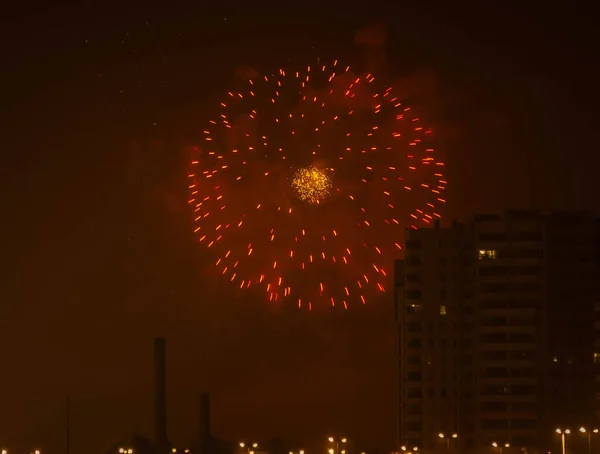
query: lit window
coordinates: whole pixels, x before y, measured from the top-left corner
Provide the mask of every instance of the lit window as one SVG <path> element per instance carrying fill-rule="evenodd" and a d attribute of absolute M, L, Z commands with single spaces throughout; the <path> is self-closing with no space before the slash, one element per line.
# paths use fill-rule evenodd
<path fill-rule="evenodd" d="M 553 357 L 553 362 L 556 363 L 558 362 L 558 357 L 556 356 Z"/>
<path fill-rule="evenodd" d="M 416 313 L 421 312 L 421 308 L 422 308 L 420 304 L 411 304 L 407 306 L 407 311 L 409 314 L 412 313 Z"/>
<path fill-rule="evenodd" d="M 440 315 L 445 315 L 447 314 L 446 307 L 445 305 L 441 305 L 440 308 Z"/>
<path fill-rule="evenodd" d="M 497 257 L 497 251 L 495 250 L 479 250 L 479 252 L 478 256 L 479 260 L 490 259 L 496 259 Z"/>
<path fill-rule="evenodd" d="M 594 363 L 600 363 L 600 353 L 596 352 L 594 352 L 594 357 L 593 355 L 594 361 Z"/>

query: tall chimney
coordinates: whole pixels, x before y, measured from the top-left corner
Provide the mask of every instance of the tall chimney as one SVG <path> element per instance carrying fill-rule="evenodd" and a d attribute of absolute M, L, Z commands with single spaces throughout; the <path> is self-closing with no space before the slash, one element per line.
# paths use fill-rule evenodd
<path fill-rule="evenodd" d="M 200 453 L 205 454 L 208 450 L 211 436 L 210 431 L 210 394 L 207 392 L 201 392 L 199 400 L 199 441 Z"/>
<path fill-rule="evenodd" d="M 167 425 L 166 390 L 166 342 L 164 338 L 154 338 L 154 356 L 155 404 L 154 415 L 155 419 L 154 424 L 154 442 L 157 454 L 168 454 Z"/>

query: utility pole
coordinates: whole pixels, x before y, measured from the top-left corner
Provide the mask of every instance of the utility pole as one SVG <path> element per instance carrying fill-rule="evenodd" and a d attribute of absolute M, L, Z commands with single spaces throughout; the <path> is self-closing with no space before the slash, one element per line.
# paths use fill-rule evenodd
<path fill-rule="evenodd" d="M 66 434 L 65 432 L 66 438 L 66 454 L 70 454 L 70 449 L 71 427 L 71 407 L 70 396 L 67 396 L 66 401 Z"/>

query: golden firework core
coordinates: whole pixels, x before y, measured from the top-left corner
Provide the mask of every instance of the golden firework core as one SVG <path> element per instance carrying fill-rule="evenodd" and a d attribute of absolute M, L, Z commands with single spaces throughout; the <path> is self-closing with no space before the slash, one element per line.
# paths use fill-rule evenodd
<path fill-rule="evenodd" d="M 332 183 L 330 176 L 326 169 L 320 169 L 312 166 L 301 168 L 296 171 L 292 180 L 292 186 L 299 199 L 311 204 L 318 204 L 324 201 L 330 194 Z"/>

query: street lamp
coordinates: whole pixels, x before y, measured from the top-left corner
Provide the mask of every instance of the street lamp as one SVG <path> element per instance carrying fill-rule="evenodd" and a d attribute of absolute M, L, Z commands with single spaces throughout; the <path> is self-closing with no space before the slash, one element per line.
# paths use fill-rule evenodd
<path fill-rule="evenodd" d="M 346 453 L 345 449 L 340 451 L 340 443 L 345 444 L 347 443 L 347 438 L 345 437 L 341 437 L 337 438 L 329 435 L 328 440 L 330 443 L 334 443 L 335 448 L 331 448 L 328 450 L 329 454 L 344 454 Z"/>
<path fill-rule="evenodd" d="M 586 434 L 587 435 L 588 445 L 588 454 L 591 454 L 591 435 L 594 434 L 598 434 L 600 430 L 596 428 L 594 429 L 589 430 L 584 427 L 580 427 L 579 430 L 582 434 Z"/>
<path fill-rule="evenodd" d="M 238 444 L 241 449 L 245 449 L 248 454 L 255 454 L 255 449 L 258 448 L 258 443 L 256 442 L 251 443 L 239 442 L 239 444 Z"/>
<path fill-rule="evenodd" d="M 561 435 L 562 453 L 562 454 L 566 454 L 566 439 L 565 437 L 571 433 L 570 429 L 564 429 L 558 428 L 554 431 L 560 435 Z"/>
<path fill-rule="evenodd" d="M 507 442 L 503 444 L 500 444 L 496 442 L 492 442 L 492 447 L 496 448 L 500 448 L 500 453 L 503 454 L 504 447 L 505 448 L 509 448 L 510 446 L 511 445 Z"/>
<path fill-rule="evenodd" d="M 456 440 L 458 438 L 458 434 L 456 433 L 447 434 L 440 432 L 439 434 L 438 432 L 438 437 L 443 440 L 445 439 L 446 443 L 447 451 L 450 451 L 450 443 L 451 439 L 455 439 Z"/>

